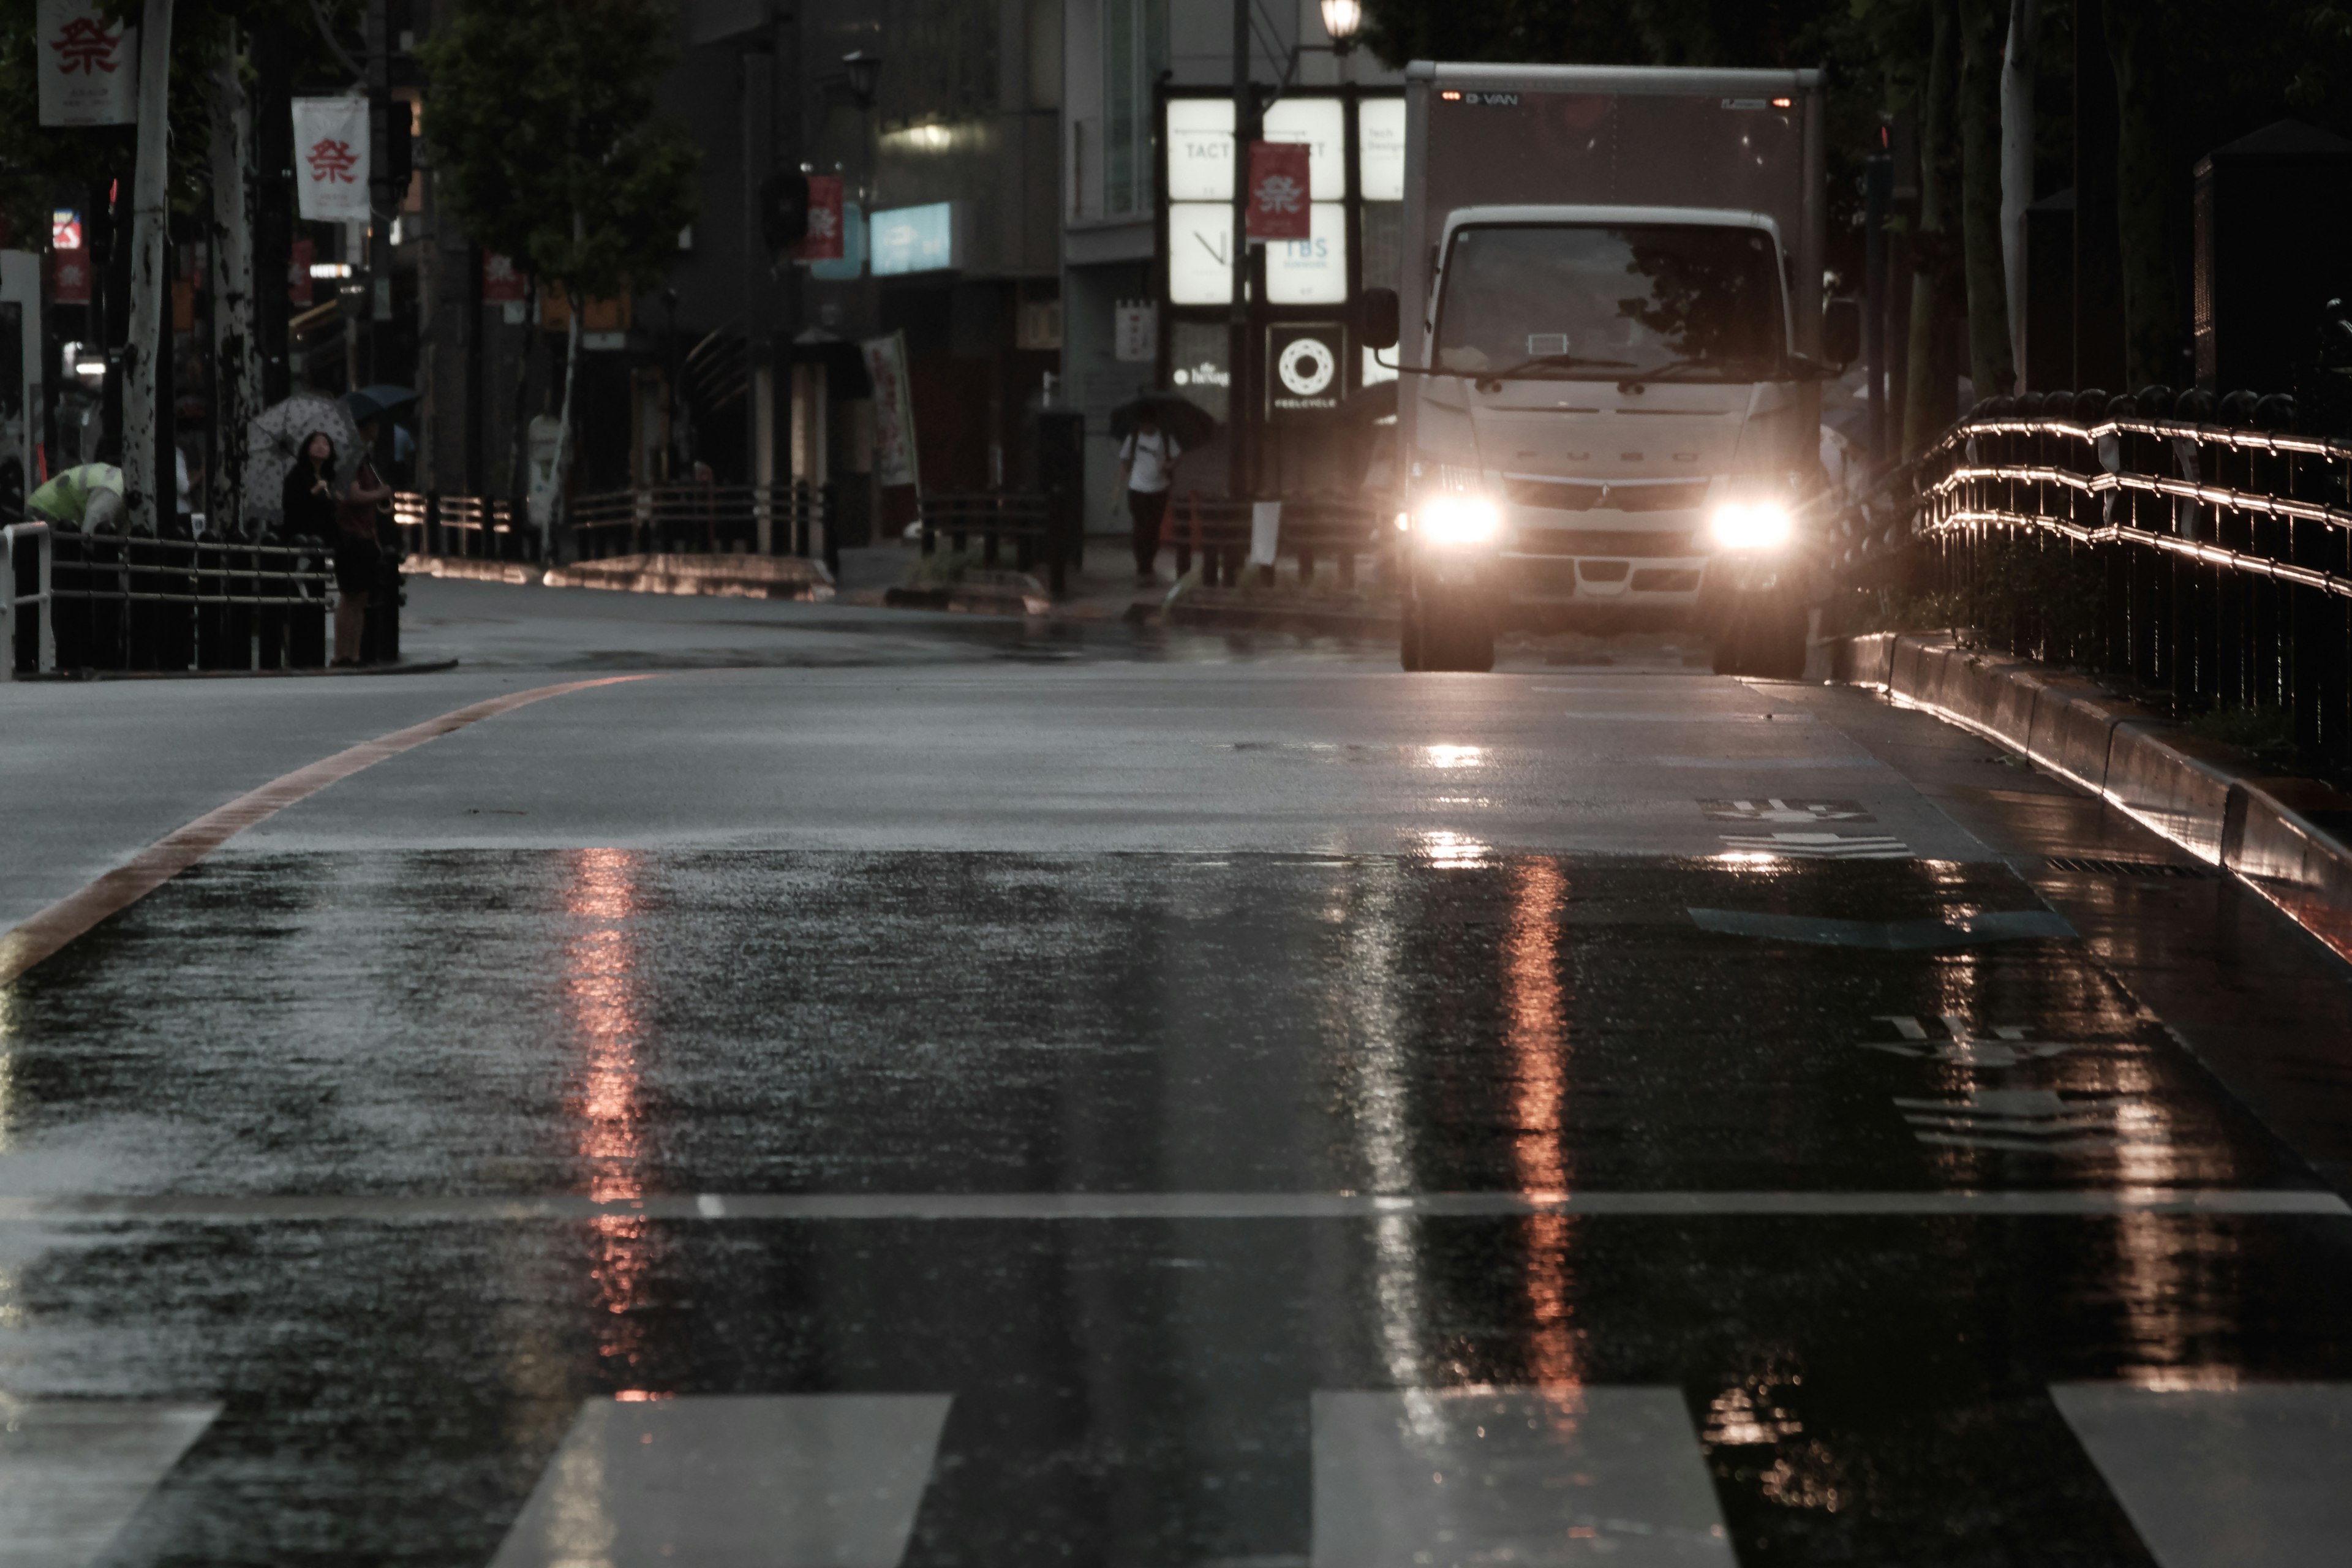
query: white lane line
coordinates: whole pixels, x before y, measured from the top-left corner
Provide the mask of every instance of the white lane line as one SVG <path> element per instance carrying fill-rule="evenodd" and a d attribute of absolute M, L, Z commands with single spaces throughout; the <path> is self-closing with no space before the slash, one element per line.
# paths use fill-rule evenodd
<path fill-rule="evenodd" d="M 2213 1388 L 2162 1389 L 2119 1384 L 2067 1384 L 2051 1387 L 2056 1403 L 2161 1568 L 2302 1568 L 2352 1560 L 2352 1384 L 2278 1383 Z"/>
<path fill-rule="evenodd" d="M 1869 921 L 1824 917 L 1690 907 L 1687 912 L 1700 929 L 1718 933 L 1816 945 L 1834 945 L 1888 951 L 1916 951 L 1963 946 L 1985 942 L 2074 938 L 2078 934 L 2062 914 L 2046 910 L 1982 911 L 1948 918 L 1891 921 Z"/>
<path fill-rule="evenodd" d="M 1685 710 L 1580 710 L 1565 711 L 1559 716 L 1574 721 L 1675 723 L 1712 723 L 1809 725 L 1817 721 L 1812 714 L 1801 712 L 1778 712 L 1758 713 L 1743 711 L 1710 712 Z"/>
<path fill-rule="evenodd" d="M 1184 1193 L 773 1194 L 678 1194 L 604 1202 L 577 1195 L 495 1197 L 290 1196 L 0 1197 L 0 1223 L 39 1224 L 448 1223 L 570 1222 L 622 1215 L 677 1221 L 959 1221 L 1352 1220 L 1398 1215 L 1439 1218 L 1566 1214 L 1632 1216 L 2096 1216 L 2145 1214 L 2352 1216 L 2352 1207 L 2332 1191 L 2144 1187 L 2125 1189 L 1884 1191 L 1672 1191 L 1478 1192 L 1395 1194 L 1266 1192 Z"/>
<path fill-rule="evenodd" d="M 677 1568 L 680 1564 L 758 1563 L 782 1568 L 895 1568 L 904 1553 L 951 1400 L 946 1394 L 830 1394 L 621 1398 L 586 1401 L 495 1556 L 490 1568 Z"/>
<path fill-rule="evenodd" d="M 1901 839 L 1887 835 L 1848 835 L 1781 831 L 1764 835 L 1720 835 L 1721 840 L 1735 851 L 1752 854 L 1768 854 L 1780 858 L 1832 859 L 1911 859 L 1911 848 Z"/>
<path fill-rule="evenodd" d="M 0 1397 L 0 1568 L 79 1568 L 98 1559 L 148 1496 L 218 1415 L 220 1405 Z"/>
<path fill-rule="evenodd" d="M 1313 1394 L 1312 1562 L 1319 1568 L 1457 1568 L 1501 1563 L 1547 1565 L 1601 1559 L 1622 1567 L 1737 1563 L 1696 1433 L 1678 1388 L 1585 1385 L 1553 1388 L 1459 1388 Z"/>
<path fill-rule="evenodd" d="M 1614 765 L 1641 765 L 1686 769 L 1711 769 L 1735 773 L 1769 771 L 1775 772 L 1885 768 L 1888 765 L 1874 757 L 1844 755 L 1811 757 L 1717 757 L 1685 755 L 1612 755 L 1591 760 Z M 1562 766 L 1580 765 L 1582 760 L 1572 756 L 1560 760 Z"/>

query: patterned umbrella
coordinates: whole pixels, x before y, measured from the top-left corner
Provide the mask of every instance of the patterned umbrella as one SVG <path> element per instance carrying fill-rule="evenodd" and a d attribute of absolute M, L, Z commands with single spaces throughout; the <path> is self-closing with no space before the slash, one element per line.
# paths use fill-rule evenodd
<path fill-rule="evenodd" d="M 303 443 L 313 434 L 324 432 L 334 444 L 336 454 L 335 475 L 338 485 L 348 485 L 355 476 L 362 455 L 359 430 L 340 402 L 318 394 L 302 392 L 261 412 L 249 424 L 243 514 L 248 524 L 273 528 L 282 521 L 281 489 L 286 476 L 295 464 Z"/>

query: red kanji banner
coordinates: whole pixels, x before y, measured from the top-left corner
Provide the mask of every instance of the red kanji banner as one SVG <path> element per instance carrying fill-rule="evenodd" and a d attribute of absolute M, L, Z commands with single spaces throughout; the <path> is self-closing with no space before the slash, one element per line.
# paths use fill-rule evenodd
<path fill-rule="evenodd" d="M 528 299 L 528 277 L 510 258 L 499 253 L 485 252 L 483 258 L 482 299 L 485 303 L 522 303 Z"/>
<path fill-rule="evenodd" d="M 89 304 L 91 299 L 92 282 L 89 254 L 85 248 L 52 251 L 50 259 L 51 272 L 50 302 L 56 304 Z"/>
<path fill-rule="evenodd" d="M 1259 142 L 1251 143 L 1247 191 L 1246 234 L 1251 240 L 1304 240 L 1310 237 L 1309 185 L 1309 149 L 1307 143 Z"/>
<path fill-rule="evenodd" d="M 808 178 L 809 194 L 806 235 L 789 253 L 793 260 L 841 260 L 844 257 L 845 195 L 843 180 L 838 176 L 811 174 Z"/>

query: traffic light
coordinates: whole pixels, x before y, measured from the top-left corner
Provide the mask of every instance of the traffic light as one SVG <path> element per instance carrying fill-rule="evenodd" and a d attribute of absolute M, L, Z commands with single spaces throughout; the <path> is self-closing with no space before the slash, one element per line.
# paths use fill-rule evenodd
<path fill-rule="evenodd" d="M 378 150 L 376 180 L 394 193 L 395 201 L 404 195 L 410 184 L 414 168 L 413 147 L 414 136 L 413 102 L 394 98 L 384 103 L 384 144 Z"/>
<path fill-rule="evenodd" d="M 762 235 L 771 255 L 779 255 L 801 241 L 807 233 L 810 205 L 809 180 L 799 171 L 776 171 L 764 179 L 761 192 L 761 219 Z"/>

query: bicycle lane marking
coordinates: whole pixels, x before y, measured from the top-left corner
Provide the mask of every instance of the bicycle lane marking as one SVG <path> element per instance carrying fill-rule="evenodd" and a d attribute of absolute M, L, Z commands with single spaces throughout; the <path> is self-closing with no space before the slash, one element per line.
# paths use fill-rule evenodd
<path fill-rule="evenodd" d="M 530 689 L 485 700 L 352 747 L 284 774 L 215 808 L 153 843 L 123 864 L 0 934 L 0 987 L 8 984 L 87 931 L 213 853 L 232 837 L 313 795 L 378 763 L 478 722 L 541 700 L 593 688 L 660 678 L 654 673 L 600 678 Z"/>

